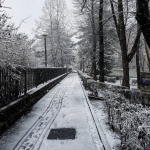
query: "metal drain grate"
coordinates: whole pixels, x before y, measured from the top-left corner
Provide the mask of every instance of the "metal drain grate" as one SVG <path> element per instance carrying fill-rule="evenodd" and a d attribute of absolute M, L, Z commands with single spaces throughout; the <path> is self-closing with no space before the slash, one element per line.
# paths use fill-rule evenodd
<path fill-rule="evenodd" d="M 71 139 L 75 139 L 76 131 L 74 128 L 61 128 L 59 129 L 51 129 L 50 133 L 49 134 L 47 139 L 59 139 L 57 140 L 61 139 L 59 140 Z"/>

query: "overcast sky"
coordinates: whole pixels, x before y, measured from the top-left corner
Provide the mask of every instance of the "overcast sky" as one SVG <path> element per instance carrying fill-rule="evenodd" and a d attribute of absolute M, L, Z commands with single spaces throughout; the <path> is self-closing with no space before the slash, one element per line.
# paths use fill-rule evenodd
<path fill-rule="evenodd" d="M 23 32 L 29 35 L 32 35 L 32 28 L 34 27 L 35 23 L 35 19 L 37 19 L 41 14 L 42 7 L 44 6 L 44 1 L 46 0 L 5 0 L 3 6 L 11 7 L 11 9 L 4 9 L 12 18 L 12 22 L 16 23 L 15 24 L 15 26 L 19 26 L 19 25 L 25 18 L 29 18 L 25 20 L 25 23 L 22 23 L 20 28 L 19 31 L 22 32 Z M 66 2 L 68 9 L 72 10 L 72 0 L 66 0 Z"/>

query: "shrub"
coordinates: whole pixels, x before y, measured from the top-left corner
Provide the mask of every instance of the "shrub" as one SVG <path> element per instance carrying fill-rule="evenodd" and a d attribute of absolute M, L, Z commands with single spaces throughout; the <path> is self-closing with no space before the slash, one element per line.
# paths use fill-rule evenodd
<path fill-rule="evenodd" d="M 107 81 L 107 76 L 104 76 L 104 81 Z"/>
<path fill-rule="evenodd" d="M 107 82 L 111 83 L 115 83 L 116 81 L 116 77 L 107 77 Z"/>

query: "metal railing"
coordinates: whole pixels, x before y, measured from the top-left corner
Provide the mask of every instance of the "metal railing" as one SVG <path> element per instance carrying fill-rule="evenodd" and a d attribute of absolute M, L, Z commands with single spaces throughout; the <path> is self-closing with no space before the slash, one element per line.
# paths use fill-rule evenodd
<path fill-rule="evenodd" d="M 6 105 L 15 100 L 19 97 L 25 95 L 27 92 L 28 91 L 41 84 L 46 82 L 63 74 L 67 72 L 67 68 L 29 68 L 25 69 L 19 68 L 6 67 L 4 68 L 0 68 L 0 108 L 1 108 Z"/>

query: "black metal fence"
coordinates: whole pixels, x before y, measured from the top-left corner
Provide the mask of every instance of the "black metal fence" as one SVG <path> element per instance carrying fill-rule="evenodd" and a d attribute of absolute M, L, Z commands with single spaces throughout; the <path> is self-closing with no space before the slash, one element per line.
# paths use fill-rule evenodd
<path fill-rule="evenodd" d="M 52 79 L 67 72 L 67 68 L 30 68 L 26 69 L 18 68 L 4 67 L 6 68 L 0 68 L 0 108 L 15 100 L 19 97 L 25 95 L 27 92 L 28 91 L 35 87 Z"/>

